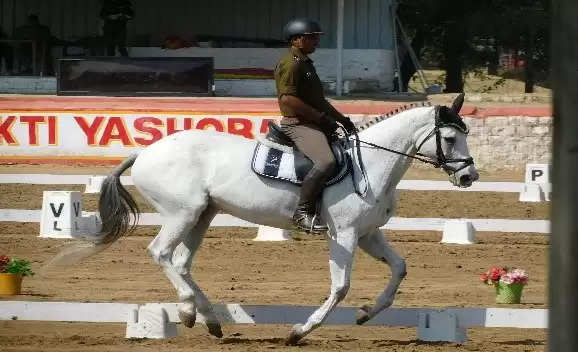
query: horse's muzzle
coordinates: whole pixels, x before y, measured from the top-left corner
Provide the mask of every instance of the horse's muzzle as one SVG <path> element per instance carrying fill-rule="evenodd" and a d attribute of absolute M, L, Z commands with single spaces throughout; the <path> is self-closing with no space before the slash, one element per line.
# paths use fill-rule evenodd
<path fill-rule="evenodd" d="M 473 177 L 468 174 L 460 176 L 459 181 L 461 187 L 468 187 L 472 185 L 473 181 Z"/>
<path fill-rule="evenodd" d="M 470 187 L 473 183 L 479 179 L 479 175 L 477 171 L 475 169 L 471 170 L 470 168 L 470 172 L 465 173 L 460 175 L 454 174 L 452 178 L 456 186 L 463 187 L 465 188 Z"/>

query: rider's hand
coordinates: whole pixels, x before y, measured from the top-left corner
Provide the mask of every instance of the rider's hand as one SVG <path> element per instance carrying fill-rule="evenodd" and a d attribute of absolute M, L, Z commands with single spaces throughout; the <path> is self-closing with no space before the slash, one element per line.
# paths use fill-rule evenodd
<path fill-rule="evenodd" d="M 338 128 L 339 127 L 336 121 L 325 113 L 321 113 L 320 118 L 322 126 L 325 132 L 329 134 L 333 134 Z"/>
<path fill-rule="evenodd" d="M 357 130 L 355 126 L 351 120 L 347 117 L 345 117 L 345 118 L 341 123 L 347 132 L 348 134 L 352 134 L 356 132 Z"/>

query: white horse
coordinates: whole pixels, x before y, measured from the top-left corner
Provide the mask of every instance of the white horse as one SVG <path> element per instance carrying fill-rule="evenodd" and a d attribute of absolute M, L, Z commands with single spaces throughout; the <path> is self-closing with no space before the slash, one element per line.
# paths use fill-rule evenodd
<path fill-rule="evenodd" d="M 222 337 L 221 327 L 210 302 L 191 276 L 192 261 L 213 218 L 220 211 L 257 224 L 287 229 L 293 228 L 291 219 L 299 197 L 299 186 L 258 176 L 251 170 L 250 163 L 256 142 L 233 135 L 189 130 L 168 136 L 124 160 L 106 179 L 102 187 L 99 207 L 103 223 L 103 233 L 96 246 L 94 253 L 104 249 L 127 231 L 130 224 L 131 215 L 139 215 L 135 202 L 121 184 L 119 178 L 123 171 L 132 166 L 132 178 L 137 189 L 163 216 L 163 227 L 147 249 L 157 263 L 162 266 L 168 278 L 177 291 L 180 302 L 178 310 L 181 322 L 191 328 L 197 320 L 205 324 L 211 335 Z M 328 239 L 330 252 L 329 265 L 331 280 L 330 295 L 320 308 L 313 313 L 304 324 L 295 324 L 286 342 L 294 344 L 320 325 L 348 292 L 355 248 L 359 247 L 373 257 L 391 266 L 392 278 L 373 306 L 364 306 L 358 311 L 357 323 L 361 325 L 392 304 L 396 292 L 406 273 L 406 262 L 392 249 L 384 235 L 379 229 L 393 214 L 395 203 L 395 188 L 415 156 L 426 158 L 449 173 L 452 184 L 462 187 L 469 186 L 479 178 L 466 144 L 467 128 L 458 114 L 463 101 L 463 95 L 459 95 L 451 108 L 426 106 L 409 109 L 388 118 L 378 118 L 359 133 L 359 138 L 367 143 L 361 145 L 361 156 L 366 168 L 366 192 L 362 195 L 356 194 L 354 182 L 362 182 L 348 177 L 324 190 L 319 213 L 329 226 Z M 354 166 L 355 174 L 362 175 L 358 166 Z M 384 151 L 381 147 L 399 152 L 400 154 Z"/>

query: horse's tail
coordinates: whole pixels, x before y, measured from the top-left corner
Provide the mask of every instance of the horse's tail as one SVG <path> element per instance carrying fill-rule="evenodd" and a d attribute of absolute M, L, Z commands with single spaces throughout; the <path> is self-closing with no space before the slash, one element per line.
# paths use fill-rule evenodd
<path fill-rule="evenodd" d="M 137 204 L 130 194 L 123 186 L 120 181 L 120 175 L 127 169 L 133 165 L 139 153 L 133 153 L 111 172 L 104 181 L 101 188 L 99 203 L 98 205 L 102 223 L 101 234 L 88 242 L 74 243 L 66 246 L 46 265 L 70 265 L 78 262 L 88 257 L 99 253 L 107 248 L 124 234 L 133 229 L 138 221 L 139 210 Z M 133 222 L 131 226 L 131 214 Z"/>
<path fill-rule="evenodd" d="M 124 234 L 130 230 L 132 230 L 138 221 L 139 211 L 137 204 L 130 194 L 123 186 L 120 181 L 120 176 L 123 172 L 134 164 L 138 154 L 134 153 L 126 159 L 107 176 L 102 185 L 100 193 L 99 205 L 99 210 L 102 223 L 102 235 L 98 242 L 102 244 L 109 244 L 114 242 Z M 133 219 L 133 222 L 131 226 L 131 214 Z"/>

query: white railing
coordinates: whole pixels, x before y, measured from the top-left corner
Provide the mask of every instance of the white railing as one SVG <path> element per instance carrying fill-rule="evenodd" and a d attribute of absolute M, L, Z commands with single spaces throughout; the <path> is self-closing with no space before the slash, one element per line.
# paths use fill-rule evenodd
<path fill-rule="evenodd" d="M 497 327 L 538 328 L 543 329 L 548 327 L 547 309 L 522 309 L 488 308 L 388 308 L 365 324 L 375 326 L 406 326 L 413 327 L 417 326 L 419 313 L 439 312 L 441 310 L 457 315 L 459 326 L 464 327 Z M 134 309 L 138 309 L 139 304 L 111 303 L 40 302 L 22 301 L 0 301 L 0 320 L 70 321 L 85 322 L 126 322 L 129 312 Z M 319 307 L 315 306 L 216 304 L 214 306 L 215 312 L 222 323 L 251 324 L 295 324 L 305 321 Z M 352 307 L 336 307 L 325 323 L 333 325 L 355 325 L 355 314 L 358 308 Z M 179 322 L 177 311 L 177 303 L 162 303 L 163 308 L 167 311 L 170 322 Z"/>
<path fill-rule="evenodd" d="M 550 234 L 550 221 L 546 220 L 527 220 L 505 219 L 460 219 L 459 220 L 471 223 L 475 231 L 498 232 L 513 232 L 543 234 Z M 451 219 L 439 218 L 414 218 L 392 217 L 382 229 L 404 231 L 443 231 L 445 222 Z M 41 222 L 41 210 L 4 209 L 0 209 L 0 222 Z M 258 227 L 259 225 L 243 220 L 227 214 L 218 214 L 210 225 L 213 227 Z M 161 216 L 157 213 L 144 213 L 139 216 L 138 225 L 162 225 L 161 220 Z M 94 215 L 94 212 L 83 212 L 83 216 Z"/>
<path fill-rule="evenodd" d="M 400 190 L 429 191 L 451 191 L 474 192 L 502 192 L 519 193 L 523 191 L 525 182 L 477 182 L 468 188 L 461 188 L 454 186 L 449 181 L 421 180 L 401 180 L 396 188 Z M 0 174 L 0 183 L 39 184 L 88 184 L 89 180 L 92 175 L 65 175 L 43 174 Z M 131 176 L 121 176 L 121 182 L 125 185 L 133 185 Z M 546 183 L 543 187 L 543 192 L 550 192 L 551 185 Z"/>

